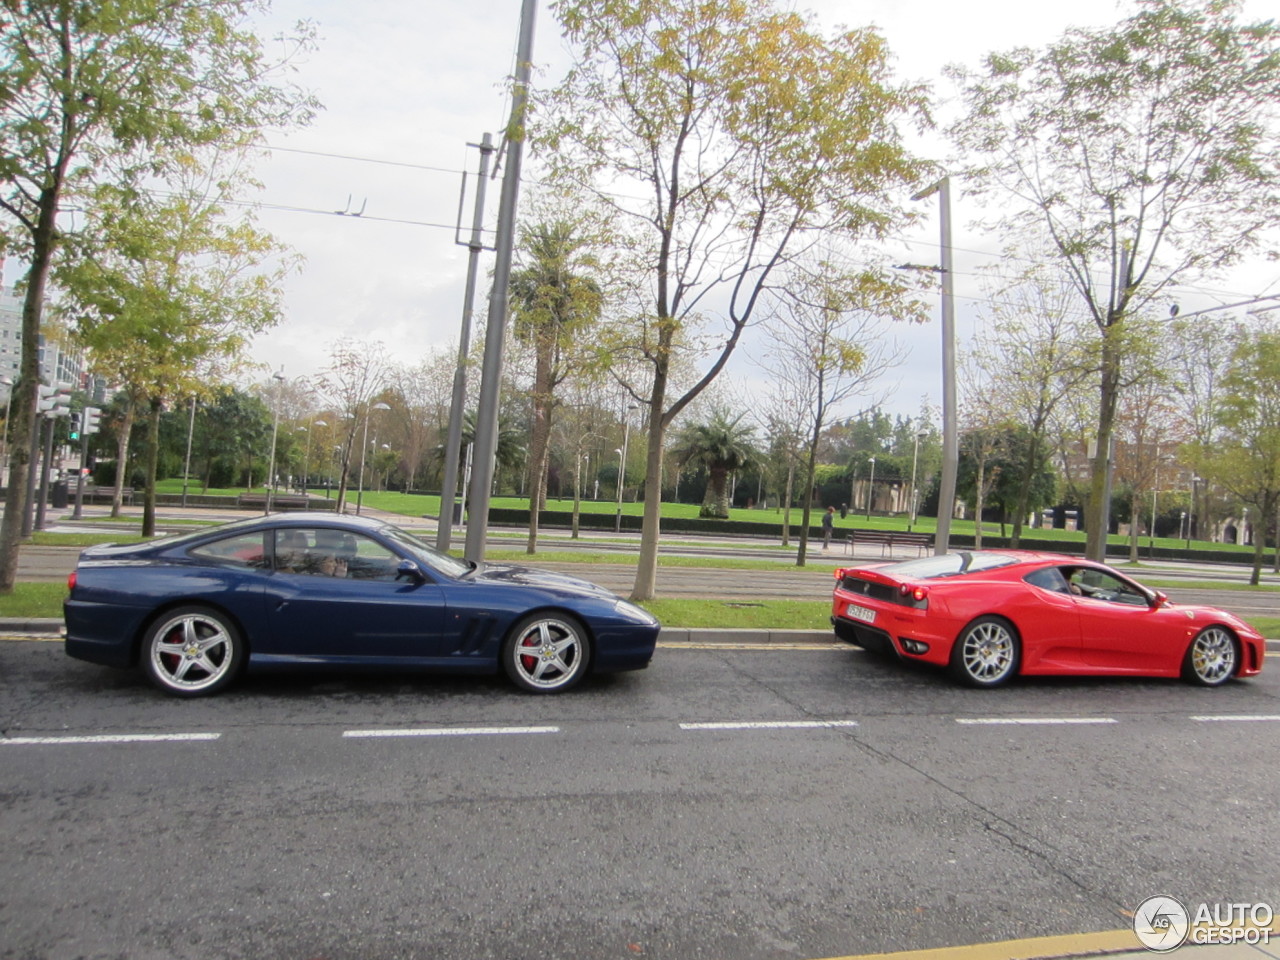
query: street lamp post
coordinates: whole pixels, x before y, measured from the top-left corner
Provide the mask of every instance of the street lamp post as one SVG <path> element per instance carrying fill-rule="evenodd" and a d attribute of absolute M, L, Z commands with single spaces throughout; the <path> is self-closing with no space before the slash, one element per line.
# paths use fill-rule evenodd
<path fill-rule="evenodd" d="M 629 415 L 631 411 L 638 409 L 635 405 L 629 405 L 624 414 L 624 439 L 622 447 L 615 450 L 620 456 L 620 462 L 617 487 L 617 506 L 615 518 L 615 533 L 621 533 L 621 521 L 623 496 L 629 439 Z"/>
<path fill-rule="evenodd" d="M 284 380 L 283 368 L 271 377 L 278 382 L 273 424 L 273 428 L 269 460 L 269 467 L 266 479 L 267 483 L 265 502 L 264 515 L 269 514 L 271 510 L 274 485 L 274 473 L 276 448 L 280 415 L 281 394 Z"/>
<path fill-rule="evenodd" d="M 0 384 L 6 388 L 6 402 L 4 431 L 0 438 L 0 479 L 2 479 L 8 467 L 8 444 L 7 440 L 9 433 L 13 379 L 7 376 L 0 379 Z"/>
<path fill-rule="evenodd" d="M 909 516 L 908 533 L 912 530 L 917 517 L 917 475 L 918 453 L 920 440 L 926 435 L 926 431 L 921 430 L 916 432 L 914 440 L 912 474 L 910 492 Z"/>
<path fill-rule="evenodd" d="M 314 429 L 316 426 L 325 427 L 329 426 L 326 421 L 313 419 L 309 428 L 307 428 L 307 441 L 303 469 L 303 477 L 302 488 L 305 496 L 308 491 L 309 469 L 309 463 L 310 451 Z"/>
<path fill-rule="evenodd" d="M 1191 495 L 1189 507 L 1187 514 L 1186 535 L 1186 549 L 1189 551 L 1194 526 L 1198 484 L 1201 478 L 1197 476 L 1193 475 L 1191 479 Z"/>
<path fill-rule="evenodd" d="M 363 479 L 368 442 L 368 428 L 373 410 L 387 410 L 391 409 L 387 404 L 380 402 L 373 405 L 367 409 L 362 436 L 361 457 L 358 478 L 357 509 L 355 514 L 360 515 L 362 507 Z M 376 441 L 376 429 L 375 431 L 375 443 Z"/>
<path fill-rule="evenodd" d="M 191 401 L 188 436 L 184 463 L 182 496 L 181 503 L 184 508 L 187 504 L 188 485 L 193 438 L 196 407 L 196 398 L 193 393 Z"/>
<path fill-rule="evenodd" d="M 942 361 L 942 464 L 935 544 L 935 553 L 941 555 L 948 552 L 952 510 L 954 505 L 958 464 L 954 295 L 954 273 L 952 260 L 950 186 L 949 176 L 943 178 L 912 196 L 912 200 L 922 200 L 938 192 L 940 201 L 941 295 Z"/>
<path fill-rule="evenodd" d="M 874 489 L 874 482 L 876 458 L 874 456 L 869 458 L 870 470 L 870 476 L 868 488 L 867 501 L 866 520 L 870 520 L 873 505 Z"/>

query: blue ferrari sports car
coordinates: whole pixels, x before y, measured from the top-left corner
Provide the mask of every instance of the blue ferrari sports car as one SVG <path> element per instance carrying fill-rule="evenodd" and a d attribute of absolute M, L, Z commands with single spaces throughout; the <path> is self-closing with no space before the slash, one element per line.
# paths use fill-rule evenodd
<path fill-rule="evenodd" d="M 589 671 L 608 672 L 646 668 L 653 654 L 661 624 L 649 613 L 592 583 L 568 576 L 516 566 L 470 562 L 444 555 L 392 524 L 366 518 L 285 514 L 253 518 L 138 545 L 106 545 L 86 548 L 68 582 L 70 593 L 64 604 L 67 653 L 72 657 L 118 667 L 138 666 L 162 691 L 179 696 L 211 695 L 231 683 L 248 665 L 328 664 L 367 667 L 421 667 L 455 672 L 504 673 L 523 690 L 539 693 L 561 692 L 575 686 Z"/>

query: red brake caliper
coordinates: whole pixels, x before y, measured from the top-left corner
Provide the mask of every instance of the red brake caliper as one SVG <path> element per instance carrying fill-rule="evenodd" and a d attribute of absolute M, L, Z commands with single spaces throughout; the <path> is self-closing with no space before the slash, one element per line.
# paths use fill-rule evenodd
<path fill-rule="evenodd" d="M 538 660 L 537 656 L 529 655 L 521 656 L 521 661 L 524 668 L 528 671 L 533 671 L 536 667 Z M 533 634 L 529 634 L 523 639 L 521 647 L 536 647 L 538 643 Z"/>

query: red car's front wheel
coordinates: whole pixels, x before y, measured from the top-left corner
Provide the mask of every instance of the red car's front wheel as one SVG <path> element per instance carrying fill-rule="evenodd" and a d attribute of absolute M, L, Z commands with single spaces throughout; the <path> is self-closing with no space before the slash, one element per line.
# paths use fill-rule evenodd
<path fill-rule="evenodd" d="M 1202 630 L 1194 639 L 1185 654 L 1182 671 L 1183 678 L 1190 682 L 1205 686 L 1218 686 L 1228 681 L 1235 674 L 1239 656 L 1239 648 L 1235 637 L 1225 627 L 1211 626 Z"/>

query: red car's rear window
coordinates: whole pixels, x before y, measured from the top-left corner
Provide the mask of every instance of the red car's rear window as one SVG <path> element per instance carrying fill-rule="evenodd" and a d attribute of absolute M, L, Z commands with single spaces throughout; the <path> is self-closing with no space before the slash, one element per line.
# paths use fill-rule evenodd
<path fill-rule="evenodd" d="M 1003 554 L 975 552 L 960 552 L 923 558 L 877 567 L 878 573 L 897 579 L 934 579 L 969 574 L 1011 565 L 1018 562 L 1017 558 Z"/>

